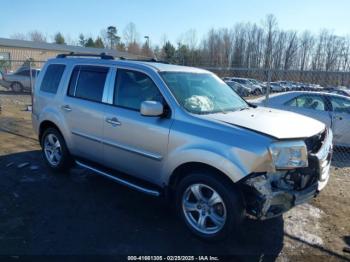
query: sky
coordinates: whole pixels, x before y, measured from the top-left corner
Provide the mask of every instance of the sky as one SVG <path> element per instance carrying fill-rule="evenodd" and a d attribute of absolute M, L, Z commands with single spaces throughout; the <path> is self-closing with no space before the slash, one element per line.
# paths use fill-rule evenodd
<path fill-rule="evenodd" d="M 195 29 L 199 40 L 212 28 L 231 28 L 235 23 L 242 22 L 262 23 L 267 14 L 275 14 L 280 29 L 301 31 L 307 30 L 317 34 L 323 27 L 331 30 L 337 35 L 350 35 L 350 0 L 240 0 L 131 0 L 0 0 L 0 37 L 9 37 L 16 33 L 25 33 L 35 30 L 42 31 L 50 41 L 54 34 L 59 31 L 71 40 L 77 40 L 80 33 L 89 36 L 95 37 L 106 27 L 113 25 L 118 28 L 121 36 L 125 26 L 130 22 L 135 23 L 141 41 L 146 34 L 150 37 L 151 45 L 163 43 L 164 36 L 175 44 L 188 29 Z"/>

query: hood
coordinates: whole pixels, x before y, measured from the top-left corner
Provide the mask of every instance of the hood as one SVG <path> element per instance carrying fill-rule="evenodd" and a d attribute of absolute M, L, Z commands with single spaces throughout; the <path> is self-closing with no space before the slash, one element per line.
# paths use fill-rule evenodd
<path fill-rule="evenodd" d="M 311 118 L 290 112 L 267 108 L 257 107 L 259 108 L 250 108 L 245 110 L 226 113 L 221 113 L 206 115 L 205 117 L 245 128 L 274 137 L 278 139 L 286 139 L 305 138 L 310 137 L 321 132 L 325 129 L 325 124 Z"/>

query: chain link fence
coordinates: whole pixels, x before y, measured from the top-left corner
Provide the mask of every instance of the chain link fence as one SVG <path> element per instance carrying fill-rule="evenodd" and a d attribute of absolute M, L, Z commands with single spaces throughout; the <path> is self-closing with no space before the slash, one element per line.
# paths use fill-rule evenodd
<path fill-rule="evenodd" d="M 206 67 L 205 69 L 213 72 L 219 76 L 240 95 L 250 102 L 257 105 L 295 112 L 318 120 L 326 124 L 329 128 L 333 130 L 335 148 L 333 162 L 335 166 L 344 167 L 350 167 L 350 72 L 303 71 L 289 70 L 274 70 L 258 69 Z M 0 60 L 0 94 L 5 94 L 8 92 L 12 94 L 26 94 L 30 95 L 38 75 L 45 61 L 36 61 L 29 59 L 24 61 L 14 60 Z"/>

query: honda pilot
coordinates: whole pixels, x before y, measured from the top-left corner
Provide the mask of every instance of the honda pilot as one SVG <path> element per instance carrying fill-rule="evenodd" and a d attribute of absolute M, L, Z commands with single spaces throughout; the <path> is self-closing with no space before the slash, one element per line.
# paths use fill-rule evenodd
<path fill-rule="evenodd" d="M 293 207 L 306 202 L 315 197 L 327 184 L 332 154 L 332 132 L 321 122 L 294 113 L 254 106 L 247 102 L 214 74 L 206 70 L 151 61 L 137 61 L 118 59 L 103 54 L 92 57 L 85 55 L 60 55 L 46 63 L 38 77 L 33 93 L 32 123 L 40 142 L 44 159 L 51 170 L 66 173 L 73 164 L 92 171 L 131 188 L 155 197 L 165 197 L 172 203 L 183 222 L 195 235 L 207 240 L 219 240 L 237 231 L 244 215 L 261 220 L 279 216 Z"/>

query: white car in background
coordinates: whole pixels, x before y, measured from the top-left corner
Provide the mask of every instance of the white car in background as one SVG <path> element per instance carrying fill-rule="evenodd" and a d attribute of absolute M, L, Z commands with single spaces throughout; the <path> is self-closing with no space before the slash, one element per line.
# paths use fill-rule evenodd
<path fill-rule="evenodd" d="M 278 94 L 274 94 L 270 96 L 268 104 L 265 97 L 259 99 L 251 100 L 249 101 L 257 105 L 290 111 L 314 118 L 326 124 L 333 131 L 334 139 L 333 141 L 336 146 L 350 147 L 350 98 L 345 96 L 335 94 L 320 92 L 295 91 Z"/>

